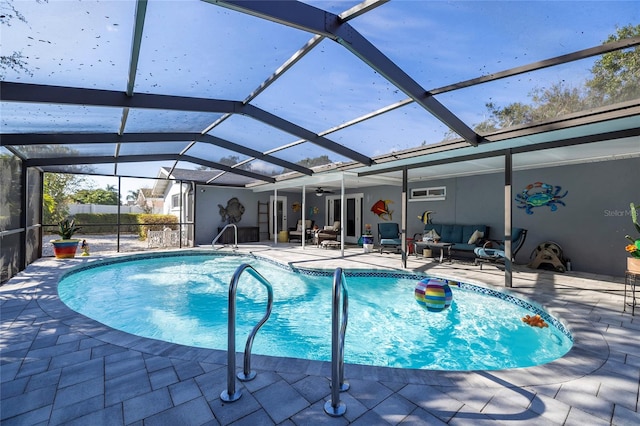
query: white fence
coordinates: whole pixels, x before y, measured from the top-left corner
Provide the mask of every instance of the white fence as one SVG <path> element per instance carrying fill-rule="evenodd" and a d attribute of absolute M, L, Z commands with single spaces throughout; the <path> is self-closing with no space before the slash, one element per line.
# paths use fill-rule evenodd
<path fill-rule="evenodd" d="M 107 205 L 85 204 L 69 204 L 68 206 L 70 215 L 74 215 L 79 213 L 100 214 L 100 213 L 107 214 L 118 214 L 118 205 Z M 120 213 L 144 213 L 143 209 L 136 205 L 132 206 L 120 206 Z"/>
<path fill-rule="evenodd" d="M 157 247 L 178 247 L 180 243 L 180 233 L 179 229 L 174 231 L 169 228 L 165 228 L 163 231 L 147 231 L 147 236 L 148 248 Z M 183 245 L 186 245 L 186 241 L 183 234 Z"/>

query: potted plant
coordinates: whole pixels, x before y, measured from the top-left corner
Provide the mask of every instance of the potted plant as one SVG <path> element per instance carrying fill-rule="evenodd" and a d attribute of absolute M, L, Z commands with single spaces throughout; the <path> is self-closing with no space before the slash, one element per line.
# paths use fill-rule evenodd
<path fill-rule="evenodd" d="M 640 238 L 632 238 L 629 234 L 624 237 L 632 243 L 625 246 L 625 250 L 629 253 L 630 257 L 627 258 L 627 271 L 635 273 L 640 275 Z M 637 206 L 632 203 L 630 204 L 632 221 L 638 233 L 640 234 L 640 226 L 638 220 L 637 212 L 636 208 L 640 206 L 640 205 Z"/>
<path fill-rule="evenodd" d="M 363 236 L 362 235 L 363 251 L 364 253 L 368 253 L 373 251 L 373 236 L 371 230 L 371 225 L 369 224 L 365 224 L 365 228 Z"/>
<path fill-rule="evenodd" d="M 58 231 L 56 232 L 60 237 L 60 239 L 49 241 L 53 244 L 54 254 L 56 258 L 74 258 L 77 250 L 78 244 L 80 240 L 72 238 L 75 233 L 81 229 L 75 225 L 75 219 L 64 219 L 58 223 Z"/>

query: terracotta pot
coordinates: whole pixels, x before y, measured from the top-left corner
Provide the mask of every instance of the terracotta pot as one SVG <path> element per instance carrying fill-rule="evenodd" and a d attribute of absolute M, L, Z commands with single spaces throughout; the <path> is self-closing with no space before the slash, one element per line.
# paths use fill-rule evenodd
<path fill-rule="evenodd" d="M 637 274 L 640 274 L 640 258 L 627 257 L 627 271 L 630 272 Z"/>
<path fill-rule="evenodd" d="M 53 244 L 53 248 L 55 257 L 59 259 L 64 258 L 74 258 L 77 250 L 78 245 L 80 241 L 79 239 L 69 239 L 67 240 L 53 240 L 49 241 Z"/>

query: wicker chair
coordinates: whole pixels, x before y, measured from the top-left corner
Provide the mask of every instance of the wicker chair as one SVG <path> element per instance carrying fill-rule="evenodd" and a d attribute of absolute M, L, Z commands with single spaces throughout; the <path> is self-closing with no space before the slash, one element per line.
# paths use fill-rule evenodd
<path fill-rule="evenodd" d="M 337 241 L 339 236 L 341 232 L 340 221 L 335 221 L 332 226 L 325 226 L 324 229 L 319 229 L 315 234 L 315 241 L 316 245 L 320 246 L 323 241 L 330 240 Z"/>
<path fill-rule="evenodd" d="M 314 221 L 309 219 L 305 220 L 305 225 L 303 230 L 302 224 L 302 220 L 299 218 L 296 228 L 291 228 L 289 232 L 288 239 L 289 243 L 292 240 L 298 240 L 302 241 L 303 234 L 308 241 L 312 236 L 311 232 L 313 225 Z"/>

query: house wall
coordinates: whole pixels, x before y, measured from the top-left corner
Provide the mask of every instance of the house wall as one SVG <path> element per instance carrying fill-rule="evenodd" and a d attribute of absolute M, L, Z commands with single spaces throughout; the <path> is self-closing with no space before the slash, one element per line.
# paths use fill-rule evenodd
<path fill-rule="evenodd" d="M 519 172 L 515 174 L 513 183 L 514 193 L 521 191 L 530 183 L 539 181 L 562 186 L 562 194 L 568 190 L 567 196 L 562 199 L 567 207 L 560 205 L 555 212 L 546 207 L 539 207 L 532 210 L 533 214 L 527 215 L 524 209 L 515 208 L 513 214 L 513 223 L 532 230 L 522 251 L 525 262 L 531 252 L 539 243 L 549 240 L 557 242 L 563 249 L 566 257 L 570 258 L 574 270 L 619 276 L 623 275 L 626 268 L 625 234 L 634 234 L 630 213 L 629 202 L 640 203 L 640 159 L 627 159 Z"/>
<path fill-rule="evenodd" d="M 631 221 L 629 205 L 631 201 L 640 203 L 640 159 L 627 159 L 514 172 L 512 191 L 513 208 L 511 225 L 528 229 L 527 239 L 516 257 L 516 263 L 528 264 L 530 254 L 539 243 L 553 240 L 563 248 L 565 256 L 571 259 L 573 269 L 577 271 L 622 276 L 626 268 L 625 234 L 637 235 Z M 416 182 L 408 188 L 447 186 L 447 198 L 442 201 L 408 202 L 407 236 L 411 237 L 423 229 L 423 223 L 418 217 L 426 210 L 433 211 L 432 219 L 434 223 L 481 224 L 489 225 L 492 239 L 502 239 L 504 219 L 504 177 L 502 173 Z M 254 193 L 249 190 L 206 187 L 206 193 L 197 191 L 196 214 L 196 244 L 210 244 L 218 227 L 224 224 L 220 219 L 218 204 L 225 206 L 229 198 L 237 196 L 246 208 L 240 225 L 257 226 L 257 200 L 267 201 L 272 193 Z M 371 223 L 375 237 L 378 223 L 384 221 L 370 211 L 372 205 L 379 200 L 388 200 L 393 222 L 401 222 L 401 189 L 396 186 L 382 186 L 373 188 L 359 188 L 345 191 L 349 193 L 364 193 L 363 224 Z M 561 200 L 567 205 L 558 205 L 554 212 L 547 206 L 534 208 L 531 215 L 517 205 L 516 195 L 535 181 L 561 187 L 560 196 L 569 191 Z M 307 213 L 310 207 L 318 207 L 318 213 L 306 216 L 320 226 L 325 225 L 325 198 L 307 194 Z M 279 195 L 287 195 L 288 227 L 294 227 L 302 212 L 292 212 L 291 206 L 294 201 L 302 202 L 300 191 L 278 191 Z M 517 156 L 514 156 L 514 167 L 517 167 Z"/>
<path fill-rule="evenodd" d="M 196 231 L 195 244 L 202 245 L 210 244 L 216 236 L 218 232 L 218 227 L 224 227 L 227 223 L 221 219 L 219 204 L 226 208 L 228 201 L 235 196 L 245 208 L 245 210 L 240 221 L 235 224 L 239 227 L 246 226 L 258 226 L 258 201 L 264 202 L 268 202 L 271 193 L 255 193 L 250 190 L 239 188 L 228 188 L 208 186 L 197 186 L 195 194 L 196 214 Z"/>
<path fill-rule="evenodd" d="M 237 188 L 225 188 L 209 186 L 198 186 L 196 192 L 196 244 L 201 245 L 210 244 L 217 234 L 218 227 L 223 227 L 227 223 L 221 219 L 219 204 L 226 208 L 229 199 L 237 197 L 245 208 L 241 221 L 236 224 L 240 226 L 258 226 L 258 202 L 268 202 L 272 192 L 264 192 L 256 193 L 250 190 Z M 324 224 L 325 211 L 324 202 L 324 197 L 317 197 L 309 193 L 306 198 L 307 202 L 306 219 L 311 219 L 321 226 Z M 302 202 L 301 193 L 292 191 L 278 191 L 278 196 L 287 196 L 287 229 L 295 227 L 302 215 L 302 211 L 294 212 L 291 205 L 295 202 Z M 319 212 L 313 213 L 308 210 L 313 207 L 317 207 Z"/>
<path fill-rule="evenodd" d="M 572 270 L 622 276 L 626 268 L 625 234 L 634 234 L 629 205 L 631 201 L 640 202 L 640 191 L 637 184 L 640 180 L 640 161 L 636 159 L 619 160 L 514 172 L 512 183 L 512 198 L 514 205 L 512 213 L 512 226 L 528 229 L 527 239 L 516 257 L 516 263 L 528 263 L 530 255 L 537 245 L 546 241 L 554 241 L 561 246 L 566 257 L 571 258 Z M 490 225 L 491 238 L 499 239 L 503 238 L 504 208 L 504 175 L 499 173 L 425 182 L 410 187 L 447 186 L 447 200 L 441 201 L 408 203 L 408 237 L 422 228 L 422 223 L 415 221 L 424 210 L 434 210 L 433 223 L 483 224 Z M 562 200 L 567 206 L 557 205 L 557 210 L 553 211 L 547 206 L 533 208 L 528 215 L 515 199 L 517 194 L 534 182 L 542 182 L 561 187 L 560 196 L 569 191 Z M 514 156 L 514 166 L 517 166 L 517 156 Z"/>
<path fill-rule="evenodd" d="M 312 193 L 307 193 L 305 198 L 306 206 L 305 219 L 314 221 L 313 223 L 321 228 L 325 225 L 331 225 L 325 221 L 326 213 L 326 196 L 319 197 Z M 296 191 L 278 191 L 278 194 L 287 196 L 288 207 L 287 218 L 288 227 L 294 228 L 299 220 L 302 219 L 302 210 L 295 212 L 293 211 L 292 206 L 294 202 L 302 203 L 302 197 L 301 190 Z"/>

